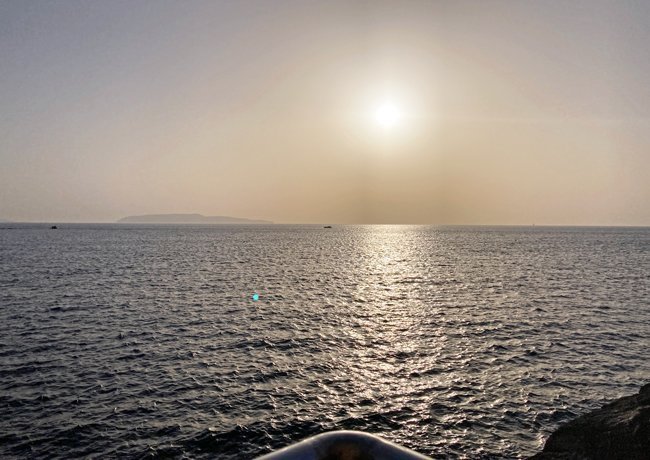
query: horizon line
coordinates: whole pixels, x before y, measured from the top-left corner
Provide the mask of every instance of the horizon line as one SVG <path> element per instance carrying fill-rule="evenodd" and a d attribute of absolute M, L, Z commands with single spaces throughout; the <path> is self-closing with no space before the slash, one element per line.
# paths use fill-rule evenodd
<path fill-rule="evenodd" d="M 97 221 L 75 221 L 53 220 L 41 220 L 15 221 L 8 220 L 4 221 L 0 221 L 0 224 L 41 224 L 45 225 L 60 224 L 70 224 L 77 225 L 81 224 L 102 225 L 112 224 L 122 226 L 230 226 L 237 225 L 256 226 L 307 225 L 374 226 L 426 226 L 449 227 L 563 227 L 590 228 L 649 228 L 650 224 L 567 224 L 547 223 L 541 224 L 475 223 L 385 223 L 378 222 L 372 223 L 342 222 L 332 222 L 328 221 L 316 222 L 281 222 L 271 221 L 267 223 L 241 222 L 224 223 L 162 222 L 141 222 Z"/>

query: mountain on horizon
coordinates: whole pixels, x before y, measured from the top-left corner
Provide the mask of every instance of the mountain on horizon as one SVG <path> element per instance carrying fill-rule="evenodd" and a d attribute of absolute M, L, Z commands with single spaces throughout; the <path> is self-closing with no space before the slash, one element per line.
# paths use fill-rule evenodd
<path fill-rule="evenodd" d="M 245 224 L 272 224 L 272 221 L 250 219 L 225 216 L 206 216 L 196 213 L 188 213 L 186 214 L 148 214 L 144 215 L 128 216 L 118 220 L 117 223 L 142 223 L 165 224 L 234 224 L 238 223 Z"/>

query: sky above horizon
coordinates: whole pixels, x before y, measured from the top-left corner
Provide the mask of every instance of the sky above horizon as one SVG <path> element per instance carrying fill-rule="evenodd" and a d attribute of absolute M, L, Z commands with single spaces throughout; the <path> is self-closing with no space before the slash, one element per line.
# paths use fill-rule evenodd
<path fill-rule="evenodd" d="M 107 222 L 138 214 L 193 213 L 253 218 L 290 223 L 519 224 L 558 225 L 650 225 L 650 58 L 650 3 L 641 1 L 284 1 L 0 1 L 0 219 L 19 221 Z"/>

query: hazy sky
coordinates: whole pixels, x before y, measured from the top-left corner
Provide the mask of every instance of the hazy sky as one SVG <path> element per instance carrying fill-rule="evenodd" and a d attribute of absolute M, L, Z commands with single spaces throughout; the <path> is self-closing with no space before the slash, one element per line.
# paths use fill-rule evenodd
<path fill-rule="evenodd" d="M 130 214 L 192 212 L 266 219 L 281 222 L 366 223 L 650 225 L 650 2 L 642 1 L 330 1 L 54 1 L 0 0 L 0 218 L 22 221 L 112 221 Z M 382 107 L 392 111 L 386 126 L 376 120 Z"/>

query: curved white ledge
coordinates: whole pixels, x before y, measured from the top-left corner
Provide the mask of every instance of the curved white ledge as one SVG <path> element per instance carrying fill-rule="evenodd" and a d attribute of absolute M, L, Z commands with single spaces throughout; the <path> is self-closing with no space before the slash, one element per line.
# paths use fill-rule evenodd
<path fill-rule="evenodd" d="M 258 458 L 258 460 L 425 460 L 430 458 L 367 433 L 355 431 L 335 431 L 314 436 L 297 443 Z"/>

